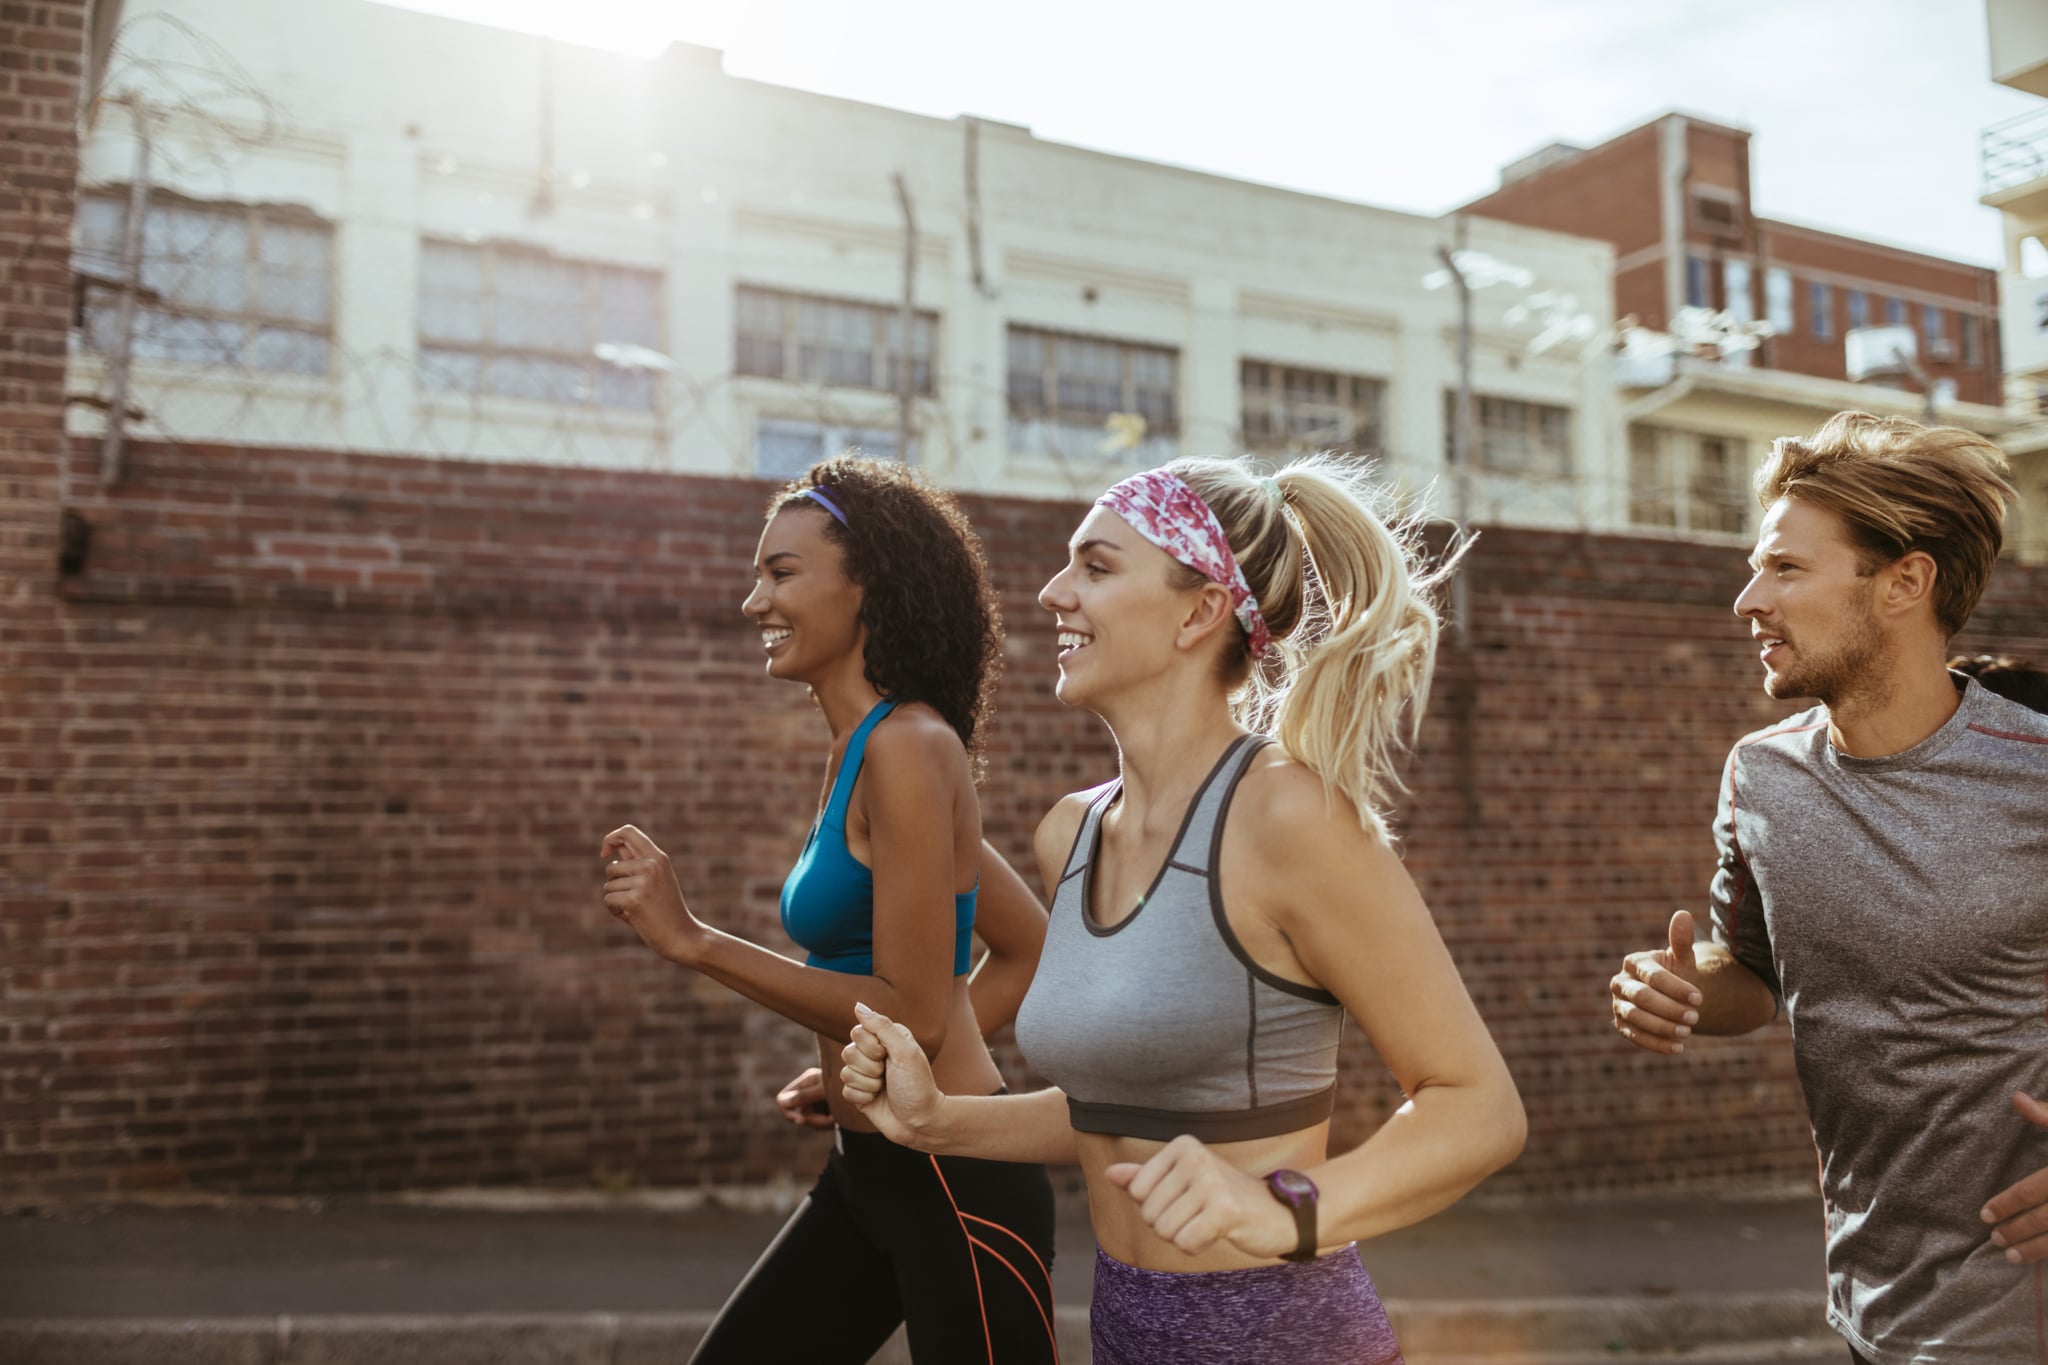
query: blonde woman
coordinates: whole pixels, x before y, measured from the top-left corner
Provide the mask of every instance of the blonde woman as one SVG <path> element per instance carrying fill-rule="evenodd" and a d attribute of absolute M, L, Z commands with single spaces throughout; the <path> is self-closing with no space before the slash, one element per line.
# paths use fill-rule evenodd
<path fill-rule="evenodd" d="M 1039 602 L 1058 617 L 1058 696 L 1103 718 L 1119 747 L 1119 778 L 1062 800 L 1040 825 L 1035 848 L 1053 911 L 1037 973 L 1016 1022 L 1020 1047 L 1056 1088 L 1012 1098 L 942 1094 L 909 1031 L 860 1005 L 841 1077 L 847 1097 L 890 1139 L 929 1152 L 1082 1165 L 1098 1247 L 1091 1318 L 1096 1363 L 1399 1361 L 1399 1348 L 1354 1243 L 1429 1216 L 1519 1154 L 1526 1123 L 1515 1087 L 1388 835 L 1394 756 L 1420 719 L 1439 627 L 1409 527 L 1390 528 L 1363 470 L 1326 457 L 1262 478 L 1246 461 L 1182 460 L 1119 483 L 1091 508 Z M 1353 1015 L 1410 1100 L 1361 1147 L 1332 1156 L 1328 1136 L 1342 1016 Z"/>

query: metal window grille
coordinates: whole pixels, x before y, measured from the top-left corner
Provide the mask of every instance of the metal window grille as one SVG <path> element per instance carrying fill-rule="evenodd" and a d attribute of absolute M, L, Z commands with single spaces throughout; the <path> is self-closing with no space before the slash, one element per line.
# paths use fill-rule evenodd
<path fill-rule="evenodd" d="M 1473 437 L 1474 465 L 1482 471 L 1525 477 L 1552 479 L 1568 477 L 1571 471 L 1571 411 L 1563 407 L 1483 395 L 1473 395 Z M 1445 461 L 1454 458 L 1457 392 L 1445 391 Z"/>
<path fill-rule="evenodd" d="M 132 358 L 313 375 L 328 373 L 332 343 L 333 235 L 330 223 L 284 209 L 160 199 L 150 204 L 144 219 L 138 277 L 144 300 L 135 309 Z M 83 282 L 81 320 L 84 345 L 103 354 L 115 345 L 128 200 L 124 189 L 117 194 L 90 194 L 79 200 L 75 270 Z"/>
<path fill-rule="evenodd" d="M 742 285 L 736 295 L 736 370 L 738 374 L 895 393 L 901 328 L 900 313 L 895 307 L 820 297 Z M 923 311 L 915 316 L 911 341 L 914 392 L 928 397 L 934 392 L 937 315 Z"/>
<path fill-rule="evenodd" d="M 658 401 L 655 375 L 599 361 L 594 350 L 602 342 L 662 349 L 660 310 L 662 276 L 656 271 L 565 259 L 536 249 L 505 244 L 474 245 L 430 240 L 422 243 L 419 331 L 422 386 L 432 390 L 484 394 L 553 403 L 652 410 Z"/>
<path fill-rule="evenodd" d="M 1325 450 L 1367 453 L 1379 450 L 1386 384 L 1379 379 L 1290 367 L 1261 361 L 1241 361 L 1241 420 L 1243 441 L 1248 448 L 1265 454 Z"/>

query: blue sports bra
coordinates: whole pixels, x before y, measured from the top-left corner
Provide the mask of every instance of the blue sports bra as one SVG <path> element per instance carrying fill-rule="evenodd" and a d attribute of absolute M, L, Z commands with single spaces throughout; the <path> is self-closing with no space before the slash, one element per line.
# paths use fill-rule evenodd
<path fill-rule="evenodd" d="M 897 706 L 893 699 L 877 702 L 851 736 L 822 814 L 812 828 L 803 851 L 784 884 L 780 901 L 782 926 L 790 938 L 807 950 L 806 965 L 849 974 L 873 975 L 873 871 L 853 857 L 846 846 L 845 822 L 852 792 L 862 764 L 871 730 Z M 955 948 L 953 970 L 955 976 L 967 973 L 979 880 L 975 888 L 955 895 Z"/>

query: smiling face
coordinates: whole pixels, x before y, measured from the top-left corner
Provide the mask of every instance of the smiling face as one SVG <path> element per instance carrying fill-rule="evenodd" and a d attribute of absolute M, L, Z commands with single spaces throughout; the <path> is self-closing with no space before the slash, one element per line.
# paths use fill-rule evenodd
<path fill-rule="evenodd" d="M 1167 554 L 1137 534 L 1121 517 L 1101 506 L 1091 510 L 1069 542 L 1069 563 L 1042 588 L 1037 601 L 1058 618 L 1058 696 L 1065 704 L 1092 707 L 1127 686 L 1172 665 L 1177 656 L 1175 637 L 1199 589 L 1175 587 L 1177 563 Z"/>
<path fill-rule="evenodd" d="M 1877 608 L 1883 575 L 1861 573 L 1862 558 L 1839 514 L 1811 502 L 1787 496 L 1766 510 L 1751 563 L 1754 575 L 1735 603 L 1736 613 L 1748 620 L 1760 645 L 1767 693 L 1777 699 L 1814 697 L 1833 708 L 1845 697 L 1882 682 L 1889 648 Z"/>
<path fill-rule="evenodd" d="M 867 634 L 860 620 L 862 590 L 845 574 L 843 552 L 825 533 L 830 515 L 821 508 L 794 503 L 775 514 L 765 526 L 754 560 L 755 583 L 742 605 L 743 612 L 759 626 L 769 676 L 814 684 L 849 660 L 859 668 Z"/>

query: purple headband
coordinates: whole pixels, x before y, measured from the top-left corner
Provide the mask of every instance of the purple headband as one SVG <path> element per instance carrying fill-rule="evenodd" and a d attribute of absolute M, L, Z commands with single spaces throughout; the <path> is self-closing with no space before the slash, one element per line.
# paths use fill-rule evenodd
<path fill-rule="evenodd" d="M 804 494 L 814 500 L 843 526 L 847 526 L 847 518 L 843 512 L 823 489 L 818 487 L 811 487 L 804 490 Z"/>
<path fill-rule="evenodd" d="M 1128 477 L 1098 498 L 1095 505 L 1107 508 L 1125 520 L 1139 534 L 1180 563 L 1230 591 L 1234 615 L 1248 635 L 1251 658 L 1261 659 L 1272 642 L 1266 623 L 1213 511 L 1183 480 L 1166 469 L 1156 469 Z"/>

